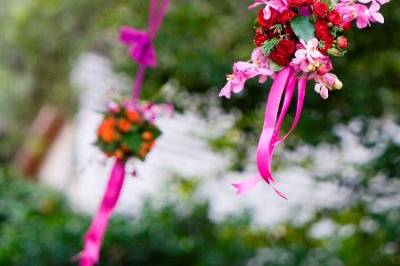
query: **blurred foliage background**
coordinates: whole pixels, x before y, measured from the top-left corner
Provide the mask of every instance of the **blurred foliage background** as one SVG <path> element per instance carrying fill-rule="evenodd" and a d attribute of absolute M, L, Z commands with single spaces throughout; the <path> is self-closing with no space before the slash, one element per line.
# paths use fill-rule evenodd
<path fill-rule="evenodd" d="M 400 265 L 400 213 L 396 203 L 384 208 L 372 208 L 374 201 L 385 199 L 399 203 L 400 156 L 399 142 L 387 137 L 383 127 L 374 128 L 377 138 L 371 138 L 371 122 L 389 117 L 400 124 L 400 39 L 397 31 L 400 27 L 400 1 L 392 1 L 382 9 L 387 23 L 361 31 L 355 30 L 348 35 L 351 45 L 346 57 L 335 60 L 335 72 L 345 84 L 344 90 L 333 93 L 328 101 L 322 102 L 318 95 L 309 90 L 301 123 L 288 143 L 288 149 L 303 144 L 315 146 L 322 142 L 337 146 L 341 145 L 334 129 L 339 125 L 349 123 L 356 117 L 360 127 L 354 133 L 367 149 L 380 148 L 379 156 L 366 164 L 356 165 L 351 176 L 338 167 L 337 173 L 326 176 L 314 176 L 318 181 L 332 180 L 352 191 L 351 201 L 336 208 L 319 210 L 311 220 L 301 226 L 289 221 L 272 229 L 255 229 L 251 227 L 251 214 L 244 214 L 216 224 L 208 218 L 208 204 L 185 199 L 184 203 L 170 202 L 160 209 L 148 204 L 139 219 L 119 218 L 113 221 L 104 246 L 102 265 L 364 265 Z M 9 169 L 9 163 L 18 145 L 24 137 L 22 133 L 43 103 L 50 102 L 62 106 L 71 117 L 76 110 L 76 96 L 68 81 L 72 65 L 81 53 L 91 51 L 107 56 L 112 60 L 116 71 L 130 75 L 135 72 L 135 66 L 126 57 L 126 50 L 116 42 L 118 28 L 125 24 L 140 28 L 146 26 L 147 12 L 147 1 L 143 0 L 0 0 L 0 167 L 0 265 L 72 265 L 69 259 L 80 249 L 82 236 L 89 219 L 70 212 L 57 194 L 19 180 Z M 159 58 L 159 66 L 156 71 L 149 70 L 143 97 L 152 96 L 161 85 L 170 80 L 178 81 L 181 91 L 204 96 L 218 93 L 234 60 L 248 60 L 252 46 L 252 23 L 255 13 L 246 11 L 249 1 L 173 0 L 171 8 L 156 41 Z M 255 82 L 249 82 L 245 93 L 229 101 L 220 101 L 226 111 L 240 111 L 232 132 L 239 132 L 242 139 L 230 138 L 232 133 L 211 142 L 218 151 L 230 150 L 237 154 L 233 169 L 241 170 L 246 162 L 247 142 L 255 142 L 261 125 L 267 86 L 260 86 Z M 327 221 L 334 224 L 334 232 L 324 237 L 314 237 L 311 233 L 314 227 Z M 177 211 L 177 204 L 184 204 L 188 210 L 183 214 Z"/>

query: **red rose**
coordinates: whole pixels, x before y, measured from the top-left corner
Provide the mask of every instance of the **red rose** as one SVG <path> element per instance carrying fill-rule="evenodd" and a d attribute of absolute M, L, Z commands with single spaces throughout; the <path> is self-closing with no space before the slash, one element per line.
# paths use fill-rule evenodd
<path fill-rule="evenodd" d="M 313 10 L 314 14 L 318 17 L 325 18 L 327 16 L 328 12 L 328 8 L 327 4 L 318 1 L 313 4 Z"/>
<path fill-rule="evenodd" d="M 260 9 L 258 15 L 258 21 L 259 25 L 267 30 L 269 30 L 275 23 L 276 25 L 277 20 L 278 12 L 272 9 L 271 10 L 271 15 L 269 19 L 267 21 L 264 17 L 264 13 L 263 9 Z"/>
<path fill-rule="evenodd" d="M 275 49 L 275 50 L 270 53 L 270 57 L 273 61 L 279 65 L 284 66 L 288 65 L 296 50 L 296 43 L 294 40 L 286 39 L 282 39 L 278 44 Z"/>
<path fill-rule="evenodd" d="M 288 6 L 291 7 L 300 7 L 304 6 L 311 5 L 316 1 L 314 0 L 288 0 L 287 3 L 288 1 Z"/>
<path fill-rule="evenodd" d="M 254 38 L 254 42 L 256 46 L 262 46 L 267 39 L 268 41 L 268 38 L 264 33 L 256 32 L 256 34 Z"/>
<path fill-rule="evenodd" d="M 328 25 L 326 21 L 322 20 L 317 20 L 315 23 L 315 28 L 316 36 L 320 39 L 326 39 L 330 34 Z"/>
<path fill-rule="evenodd" d="M 331 12 L 330 12 L 328 17 L 330 22 L 331 22 L 336 26 L 341 26 L 343 24 L 343 20 L 341 15 L 335 10 Z"/>
<path fill-rule="evenodd" d="M 343 50 L 347 49 L 348 47 L 348 41 L 346 37 L 342 36 L 340 36 L 339 38 L 338 36 L 337 43 L 337 47 Z"/>
<path fill-rule="evenodd" d="M 315 29 L 316 35 L 319 40 L 323 42 L 324 46 L 324 47 L 320 49 L 322 53 L 323 52 L 326 52 L 332 45 L 334 41 L 334 40 L 333 36 L 330 33 L 329 28 L 326 21 L 322 20 L 317 20 L 315 23 Z"/>
<path fill-rule="evenodd" d="M 277 21 L 282 24 L 285 24 L 293 20 L 294 16 L 295 18 L 297 14 L 291 10 L 289 9 L 284 11 L 278 16 Z"/>

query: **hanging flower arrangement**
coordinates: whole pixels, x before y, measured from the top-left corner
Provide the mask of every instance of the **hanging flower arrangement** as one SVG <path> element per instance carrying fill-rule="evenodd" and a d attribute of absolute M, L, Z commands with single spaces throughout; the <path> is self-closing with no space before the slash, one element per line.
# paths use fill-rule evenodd
<path fill-rule="evenodd" d="M 249 6 L 250 10 L 261 6 L 258 12 L 255 24 L 254 50 L 249 61 L 235 63 L 233 67 L 233 73 L 227 76 L 227 83 L 221 91 L 219 95 L 230 99 L 232 94 L 241 92 L 244 88 L 247 80 L 258 77 L 260 83 L 264 83 L 271 77 L 274 81 L 268 96 L 264 124 L 257 150 L 257 165 L 260 174 L 243 183 L 234 184 L 239 193 L 244 193 L 253 187 L 262 179 L 270 185 L 274 182 L 271 171 L 272 158 L 277 145 L 285 140 L 296 127 L 301 117 L 306 90 L 307 82 L 311 80 L 315 82 L 314 90 L 324 99 L 328 99 L 330 92 L 342 89 L 343 85 L 339 78 L 333 73 L 332 57 L 344 56 L 348 52 L 349 43 L 344 34 L 354 26 L 360 29 L 366 28 L 373 23 L 384 23 L 384 18 L 380 12 L 380 7 L 391 0 L 256 0 Z M 297 87 L 297 102 L 296 113 L 290 129 L 285 135 L 280 135 L 281 127 L 290 105 Z M 284 195 L 274 188 L 280 196 L 285 197 Z"/>

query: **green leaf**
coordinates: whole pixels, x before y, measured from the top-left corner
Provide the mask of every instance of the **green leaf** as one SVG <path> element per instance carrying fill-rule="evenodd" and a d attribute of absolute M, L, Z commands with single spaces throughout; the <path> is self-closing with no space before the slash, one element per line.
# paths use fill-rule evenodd
<path fill-rule="evenodd" d="M 291 23 L 291 26 L 294 32 L 298 38 L 307 41 L 315 37 L 315 33 L 313 24 L 310 21 L 308 17 L 300 16 L 296 16 Z"/>
<path fill-rule="evenodd" d="M 278 65 L 278 64 L 271 60 L 270 61 L 270 69 L 274 71 L 275 72 L 281 71 L 283 68 L 283 66 Z"/>
<path fill-rule="evenodd" d="M 139 151 L 141 147 L 142 141 L 140 133 L 138 131 L 134 131 L 129 134 L 125 135 L 123 141 L 123 145 L 127 146 L 129 149 L 136 153 L 139 152 Z"/>
<path fill-rule="evenodd" d="M 335 7 L 337 3 L 337 1 L 335 0 L 320 0 L 323 2 L 327 4 L 330 9 L 331 7 L 331 9 Z"/>
<path fill-rule="evenodd" d="M 271 39 L 267 41 L 263 44 L 263 53 L 267 55 L 270 54 L 270 53 L 275 47 L 279 42 L 279 40 L 275 38 Z"/>

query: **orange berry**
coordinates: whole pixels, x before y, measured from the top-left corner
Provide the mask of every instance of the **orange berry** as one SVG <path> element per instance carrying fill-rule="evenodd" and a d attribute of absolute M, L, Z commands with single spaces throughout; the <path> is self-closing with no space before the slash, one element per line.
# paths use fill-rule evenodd
<path fill-rule="evenodd" d="M 146 141 L 152 141 L 153 139 L 153 133 L 149 131 L 146 131 L 142 133 L 142 139 Z"/>
<path fill-rule="evenodd" d="M 118 122 L 118 127 L 121 132 L 126 133 L 130 131 L 132 127 L 132 125 L 130 121 L 126 119 L 120 119 Z"/>
<path fill-rule="evenodd" d="M 115 124 L 116 122 L 114 118 L 110 117 L 111 118 L 106 118 L 101 124 L 98 129 L 97 133 L 100 138 L 105 142 L 107 143 L 111 143 L 118 140 L 118 135 L 115 130 Z"/>
<path fill-rule="evenodd" d="M 138 155 L 139 157 L 143 159 L 144 158 L 145 158 L 148 152 L 142 148 L 142 149 L 139 150 Z"/>
<path fill-rule="evenodd" d="M 122 145 L 121 147 L 121 151 L 122 150 L 126 153 L 127 153 L 131 152 L 130 148 L 128 146 L 124 145 Z"/>
<path fill-rule="evenodd" d="M 127 110 L 125 113 L 126 117 L 133 123 L 136 124 L 140 123 L 142 119 L 140 114 L 136 111 L 132 110 Z"/>
<path fill-rule="evenodd" d="M 119 150 L 115 151 L 115 154 L 114 154 L 117 159 L 123 159 L 124 157 L 124 153 L 121 149 L 117 149 Z"/>

